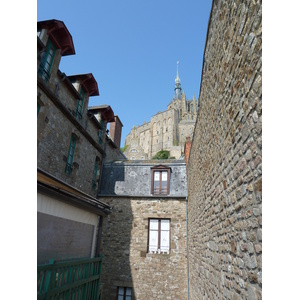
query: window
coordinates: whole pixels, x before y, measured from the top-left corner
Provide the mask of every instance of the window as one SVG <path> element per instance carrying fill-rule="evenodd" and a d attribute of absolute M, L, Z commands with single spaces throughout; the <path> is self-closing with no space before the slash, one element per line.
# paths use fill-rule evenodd
<path fill-rule="evenodd" d="M 72 134 L 71 137 L 69 148 L 68 154 L 67 161 L 65 169 L 65 172 L 70 175 L 72 171 L 73 165 L 73 161 L 75 149 L 76 143 L 76 139 L 74 134 Z"/>
<path fill-rule="evenodd" d="M 100 126 L 101 128 L 99 130 L 99 143 L 101 144 L 103 140 L 103 134 L 105 130 L 105 120 L 101 119 L 100 122 Z"/>
<path fill-rule="evenodd" d="M 170 249 L 170 220 L 168 219 L 149 219 L 148 250 L 148 252 L 169 253 Z"/>
<path fill-rule="evenodd" d="M 44 53 L 40 64 L 39 70 L 38 72 L 41 76 L 46 82 L 48 81 L 50 77 L 50 73 L 54 58 L 54 57 L 56 50 L 54 46 L 50 40 L 48 42 L 47 48 Z"/>
<path fill-rule="evenodd" d="M 76 117 L 80 120 L 82 117 L 83 106 L 85 95 L 83 88 L 81 88 L 80 91 L 80 99 L 78 99 L 76 114 Z"/>
<path fill-rule="evenodd" d="M 93 175 L 92 188 L 95 189 L 96 189 L 97 185 L 98 171 L 100 170 L 99 165 L 100 160 L 99 157 L 96 157 L 94 167 Z"/>
<path fill-rule="evenodd" d="M 132 288 L 130 287 L 118 287 L 118 296 L 117 300 L 131 300 L 132 298 Z"/>
<path fill-rule="evenodd" d="M 171 168 L 160 165 L 155 167 L 151 168 L 152 174 L 152 182 L 151 193 L 154 195 L 165 195 L 169 194 L 170 190 L 170 169 Z"/>

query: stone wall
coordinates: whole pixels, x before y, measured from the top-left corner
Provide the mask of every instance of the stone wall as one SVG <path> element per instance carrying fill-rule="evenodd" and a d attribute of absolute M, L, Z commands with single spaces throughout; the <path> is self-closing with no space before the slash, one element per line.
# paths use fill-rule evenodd
<path fill-rule="evenodd" d="M 195 120 L 197 115 L 198 103 L 194 95 L 193 100 L 187 100 L 183 91 L 181 99 L 173 99 L 168 106 L 167 110 L 159 112 L 151 117 L 151 121 L 139 126 L 134 126 L 131 130 L 130 134 L 128 134 L 125 140 L 125 145 L 129 146 L 124 152 L 125 156 L 130 160 L 151 159 L 155 154 L 161 150 L 166 150 L 170 151 L 171 157 L 180 158 L 183 153 L 185 140 L 187 136 L 192 137 L 195 124 Z"/>
<path fill-rule="evenodd" d="M 262 1 L 249 1 L 220 0 L 213 1 L 205 49 L 200 96 L 200 104 L 188 166 L 188 218 L 189 240 L 189 279 L 190 299 L 262 299 L 262 283 L 262 79 L 261 75 L 262 23 Z"/>
<path fill-rule="evenodd" d="M 96 155 L 102 160 L 102 155 L 70 121 L 45 94 L 42 90 L 38 88 L 38 92 L 43 105 L 38 116 L 37 125 L 38 129 L 37 136 L 37 166 L 43 170 L 48 172 L 58 178 L 90 195 L 95 197 L 97 193 L 97 187 L 93 188 L 92 183 Z M 68 154 L 71 136 L 73 132 L 77 137 L 73 163 L 73 169 L 70 175 L 65 173 L 66 161 Z"/>
<path fill-rule="evenodd" d="M 113 211 L 103 222 L 103 235 L 102 239 L 103 255 L 102 275 L 103 289 L 103 299 L 117 299 L 117 286 L 133 287 L 134 299 L 144 300 L 155 299 L 159 299 L 182 300 L 187 299 L 187 285 L 186 234 L 186 202 L 184 196 L 180 199 L 158 199 L 122 197 L 103 197 L 99 198 L 113 207 Z M 171 247 L 170 254 L 153 254 L 147 253 L 148 233 L 148 218 L 170 218 L 170 233 Z"/>

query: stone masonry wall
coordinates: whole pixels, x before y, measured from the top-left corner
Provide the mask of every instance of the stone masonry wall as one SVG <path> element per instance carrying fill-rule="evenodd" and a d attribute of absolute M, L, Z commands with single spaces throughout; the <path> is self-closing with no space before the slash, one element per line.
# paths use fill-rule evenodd
<path fill-rule="evenodd" d="M 99 198 L 113 207 L 112 213 L 103 222 L 103 235 L 102 239 L 103 261 L 102 269 L 103 295 L 103 300 L 113 299 L 117 299 L 117 286 L 133 287 L 134 299 L 142 300 L 157 299 L 183 300 L 187 298 L 187 266 L 186 253 L 187 249 L 186 238 L 186 203 L 185 199 L 172 199 L 164 200 L 144 198 L 110 197 Z M 170 254 L 153 254 L 147 253 L 148 231 L 148 218 L 170 218 L 171 246 Z"/>
<path fill-rule="evenodd" d="M 39 96 L 43 105 L 41 108 L 38 116 L 37 125 L 38 130 L 37 135 L 37 166 L 47 172 L 48 172 L 67 183 L 95 197 L 97 193 L 97 188 L 92 188 L 93 174 L 96 155 L 102 160 L 102 155 L 74 126 L 53 103 L 42 90 L 38 88 Z M 74 156 L 72 173 L 69 175 L 65 174 L 66 159 L 68 155 L 69 146 L 72 133 L 75 133 L 78 138 L 76 144 Z"/>
<path fill-rule="evenodd" d="M 254 300 L 262 298 L 262 101 L 261 53 L 262 45 L 262 2 L 253 0 L 240 1 L 228 0 L 213 1 L 205 50 L 200 97 L 200 105 L 187 169 L 188 187 L 189 270 L 189 279 L 190 299 L 247 299 Z"/>

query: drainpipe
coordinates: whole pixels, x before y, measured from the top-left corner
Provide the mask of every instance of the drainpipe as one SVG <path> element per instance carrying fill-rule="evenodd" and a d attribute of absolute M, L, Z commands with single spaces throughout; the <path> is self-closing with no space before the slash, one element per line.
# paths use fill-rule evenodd
<path fill-rule="evenodd" d="M 187 196 L 186 198 L 186 232 L 187 248 L 187 300 L 189 300 L 189 257 L 188 253 L 189 255 L 188 248 L 188 211 L 187 200 Z"/>

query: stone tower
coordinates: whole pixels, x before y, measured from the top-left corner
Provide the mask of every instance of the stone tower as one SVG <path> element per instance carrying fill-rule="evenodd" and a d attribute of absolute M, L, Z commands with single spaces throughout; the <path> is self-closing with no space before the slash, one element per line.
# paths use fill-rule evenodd
<path fill-rule="evenodd" d="M 177 74 L 175 81 L 174 95 L 167 108 L 167 110 L 160 112 L 151 117 L 150 121 L 142 125 L 134 126 L 131 131 L 127 136 L 125 140 L 125 149 L 124 153 L 127 158 L 131 160 L 142 160 L 151 159 L 159 150 L 166 150 L 170 151 L 170 156 L 177 159 L 181 157 L 184 151 L 184 145 L 187 137 L 190 136 L 192 139 L 198 108 L 198 101 L 194 95 L 192 100 L 186 99 L 184 88 L 182 90 L 178 67 L 179 62 L 177 60 Z"/>

